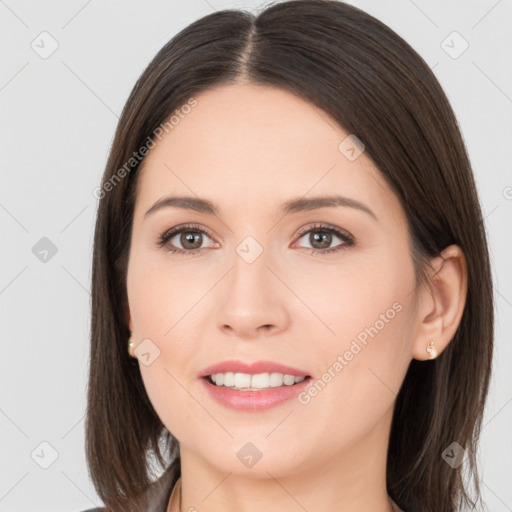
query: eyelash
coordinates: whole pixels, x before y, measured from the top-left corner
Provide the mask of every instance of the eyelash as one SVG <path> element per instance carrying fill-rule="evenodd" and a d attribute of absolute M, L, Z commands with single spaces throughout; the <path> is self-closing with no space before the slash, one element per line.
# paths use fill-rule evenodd
<path fill-rule="evenodd" d="M 309 226 L 299 231 L 297 238 L 300 239 L 305 234 L 311 231 L 316 231 L 333 233 L 344 242 L 342 245 L 328 249 L 310 249 L 310 254 L 320 253 L 322 254 L 335 253 L 347 248 L 355 245 L 355 238 L 346 231 L 336 227 L 320 223 L 313 226 Z M 193 224 L 189 224 L 173 228 L 163 233 L 158 239 L 157 244 L 161 248 L 175 235 L 185 231 L 199 232 L 206 235 L 210 238 L 214 238 L 205 229 Z M 204 249 L 184 250 L 177 248 L 170 248 L 166 250 L 170 253 L 177 253 L 183 256 L 190 256 L 202 251 Z"/>

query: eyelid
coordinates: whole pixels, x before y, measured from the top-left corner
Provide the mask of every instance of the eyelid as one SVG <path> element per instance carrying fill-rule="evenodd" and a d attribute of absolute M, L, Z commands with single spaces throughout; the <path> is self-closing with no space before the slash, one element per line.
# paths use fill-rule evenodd
<path fill-rule="evenodd" d="M 188 229 L 192 230 L 196 230 L 206 234 L 211 238 L 214 238 L 208 229 L 204 227 L 197 224 L 191 223 L 186 223 L 184 224 L 177 225 L 169 229 L 162 234 L 160 238 L 168 237 L 178 232 Z"/>
<path fill-rule="evenodd" d="M 160 246 L 164 246 L 172 237 L 181 232 L 188 230 L 193 231 L 197 231 L 207 235 L 211 239 L 215 241 L 215 237 L 212 235 L 208 229 L 196 224 L 192 223 L 185 223 L 173 227 L 167 230 L 161 235 L 158 237 L 157 244 Z M 185 251 L 189 253 L 202 249 L 194 249 L 196 250 Z"/>
<path fill-rule="evenodd" d="M 354 236 L 344 229 L 337 226 L 332 225 L 325 223 L 320 222 L 313 225 L 308 225 L 300 229 L 296 237 L 301 238 L 305 234 L 310 231 L 317 229 L 324 229 L 327 231 L 331 231 L 335 233 L 344 238 L 354 241 Z"/>

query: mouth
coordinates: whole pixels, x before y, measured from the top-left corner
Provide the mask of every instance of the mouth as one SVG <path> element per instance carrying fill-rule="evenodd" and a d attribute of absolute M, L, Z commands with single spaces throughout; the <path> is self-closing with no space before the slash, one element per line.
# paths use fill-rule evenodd
<path fill-rule="evenodd" d="M 227 388 L 236 391 L 267 391 L 274 388 L 285 387 L 292 387 L 297 385 L 304 381 L 311 379 L 311 375 L 300 376 L 296 376 L 288 374 L 283 374 L 278 372 L 257 374 L 248 374 L 228 372 L 208 375 L 201 377 L 212 386 L 223 388 Z"/>
<path fill-rule="evenodd" d="M 240 411 L 263 411 L 293 399 L 311 385 L 312 376 L 305 370 L 278 361 L 264 360 L 249 362 L 238 360 L 226 360 L 207 367 L 200 371 L 198 376 L 209 396 L 223 406 Z"/>
<path fill-rule="evenodd" d="M 291 400 L 295 399 L 309 387 L 312 379 L 311 375 L 294 376 L 290 374 L 281 374 L 277 372 L 262 374 L 246 374 L 229 372 L 225 374 L 210 374 L 202 376 L 200 380 L 209 396 L 218 403 L 225 407 L 238 411 L 254 412 L 267 410 Z"/>

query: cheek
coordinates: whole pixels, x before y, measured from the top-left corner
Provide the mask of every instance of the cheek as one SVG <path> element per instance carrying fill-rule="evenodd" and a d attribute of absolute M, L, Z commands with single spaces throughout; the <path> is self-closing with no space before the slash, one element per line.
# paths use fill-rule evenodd
<path fill-rule="evenodd" d="M 173 397 L 172 402 L 190 399 L 182 387 L 187 388 L 197 380 L 191 364 L 197 354 L 199 334 L 197 328 L 200 315 L 204 313 L 200 299 L 211 286 L 210 282 L 205 275 L 199 276 L 191 271 L 193 266 L 174 264 L 159 252 L 147 250 L 131 253 L 127 279 L 127 291 L 136 351 L 138 343 L 146 343 L 140 346 L 149 349 L 151 364 L 145 365 L 139 357 L 139 368 L 150 399 L 156 411 L 163 417 L 170 408 L 169 397 Z M 181 418 L 189 415 L 189 409 L 183 405 Z"/>
<path fill-rule="evenodd" d="M 317 373 L 313 384 L 317 394 L 300 403 L 304 410 L 300 416 L 304 423 L 304 431 L 311 433 L 311 443 L 316 438 L 322 437 L 331 441 L 331 445 L 326 448 L 326 457 L 328 451 L 356 445 L 357 441 L 365 438 L 392 408 L 410 362 L 407 333 L 408 327 L 406 295 L 387 297 L 375 298 L 374 293 L 361 302 L 359 294 L 356 301 L 347 301 L 339 312 L 336 326 L 337 336 L 322 343 L 320 347 L 309 351 L 309 360 L 316 361 Z"/>
<path fill-rule="evenodd" d="M 414 285 L 414 272 L 406 253 L 376 251 L 371 258 L 357 260 L 354 256 L 353 264 L 345 266 L 347 270 L 339 271 L 333 266 L 317 275 L 310 274 L 309 304 L 331 331 L 315 320 L 316 327 L 326 334 L 312 338 L 316 340 L 315 346 L 308 349 L 309 360 L 314 361 L 317 374 L 325 375 L 326 392 L 322 392 L 326 412 L 334 403 L 357 416 L 357 409 L 369 404 L 368 414 L 373 407 L 387 409 L 396 396 L 410 361 L 411 325 L 410 321 L 412 292 Z M 309 333 L 313 336 L 313 329 L 309 326 Z"/>
<path fill-rule="evenodd" d="M 328 265 L 309 263 L 302 268 L 292 268 L 284 273 L 287 281 L 293 283 L 293 290 L 304 303 L 302 307 L 303 313 L 295 318 L 296 323 L 305 323 L 304 327 L 311 336 L 316 333 L 312 340 L 326 340 L 315 347 L 329 354 L 334 346 L 338 350 L 349 347 L 351 340 L 357 337 L 363 345 L 366 340 L 380 340 L 381 346 L 386 338 L 393 337 L 403 328 L 401 322 L 406 313 L 402 313 L 410 299 L 414 284 L 414 276 L 411 262 L 405 258 L 399 259 L 395 253 L 376 252 L 372 254 L 354 253 L 338 264 Z"/>
<path fill-rule="evenodd" d="M 154 260 L 133 255 L 128 271 L 127 286 L 135 349 L 139 346 L 144 349 L 144 353 L 149 353 L 149 364 L 145 364 L 143 355 L 138 356 L 141 374 L 148 396 L 156 411 L 162 419 L 172 410 L 172 404 L 184 394 L 182 386 L 188 387 L 194 377 L 193 372 L 186 372 L 197 348 L 193 344 L 194 334 L 186 329 L 194 312 L 189 310 L 197 300 L 191 297 L 194 287 L 183 286 L 177 272 L 169 273 L 169 267 L 156 264 Z M 189 415 L 187 408 L 183 407 L 181 417 Z M 166 422 L 168 428 L 172 426 Z M 168 397 L 173 397 L 171 402 Z"/>
<path fill-rule="evenodd" d="M 174 331 L 180 328 L 179 320 L 185 317 L 189 318 L 189 313 L 194 314 L 192 307 L 200 298 L 203 288 L 195 275 L 184 266 L 174 263 L 167 258 L 164 249 L 143 252 L 142 250 L 131 256 L 128 272 L 127 284 L 128 298 L 133 325 L 139 338 L 144 337 L 166 340 L 171 338 Z"/>

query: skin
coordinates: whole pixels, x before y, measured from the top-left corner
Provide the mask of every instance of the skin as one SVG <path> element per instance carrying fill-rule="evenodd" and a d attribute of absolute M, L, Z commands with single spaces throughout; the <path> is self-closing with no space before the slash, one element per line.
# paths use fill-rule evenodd
<path fill-rule="evenodd" d="M 411 359 L 428 360 L 427 343 L 434 339 L 439 356 L 454 335 L 462 315 L 467 292 L 466 261 L 457 245 L 446 248 L 442 258 L 433 259 L 432 287 L 416 288 L 405 215 L 396 197 L 365 153 L 351 162 L 337 148 L 348 134 L 326 113 L 290 93 L 277 88 L 242 83 L 214 88 L 196 97 L 199 104 L 152 148 L 144 161 L 135 206 L 127 280 L 128 306 L 127 317 L 135 346 L 148 337 L 161 353 L 150 365 L 139 364 L 147 394 L 164 425 L 180 441 L 184 512 L 193 506 L 198 511 L 302 511 L 377 512 L 393 510 L 386 491 L 386 456 L 394 403 Z M 294 399 L 262 412 L 242 412 L 226 408 L 210 398 L 197 375 L 204 367 L 228 359 L 277 361 L 304 370 L 316 380 L 351 346 L 351 342 L 366 328 L 374 325 L 396 302 L 403 308 L 353 357 L 307 405 Z M 378 219 L 356 208 L 332 207 L 280 216 L 279 207 L 292 198 L 326 195 L 335 192 L 366 204 Z M 158 199 L 170 195 L 196 196 L 210 200 L 221 208 L 218 216 L 172 207 L 144 215 Z M 202 236 L 202 250 L 192 256 L 168 253 L 170 246 L 190 251 L 195 245 L 175 234 L 165 247 L 158 247 L 157 238 L 172 227 L 193 222 L 212 234 Z M 323 223 L 346 230 L 356 239 L 356 245 L 331 254 L 311 253 L 311 249 L 333 248 L 344 243 L 336 234 L 324 246 L 312 236 L 321 229 L 298 236 L 299 229 Z M 246 236 L 252 236 L 264 250 L 250 265 L 235 250 Z M 261 459 L 250 468 L 241 463 L 236 453 L 249 441 L 263 453 Z M 175 492 L 168 510 L 178 510 L 179 492 Z"/>

